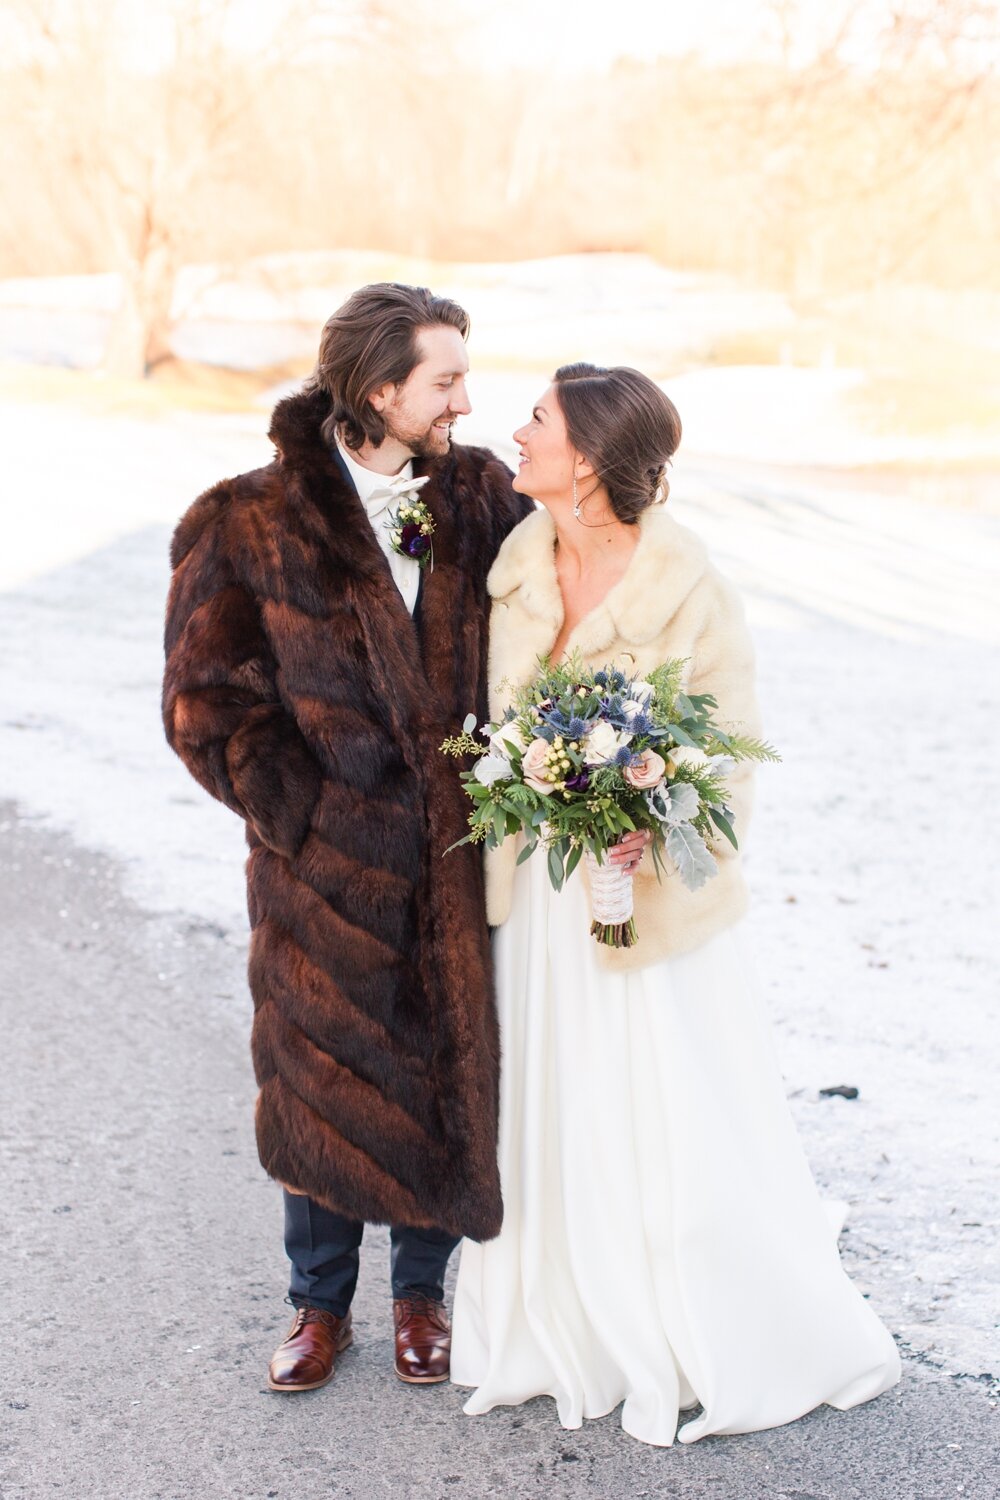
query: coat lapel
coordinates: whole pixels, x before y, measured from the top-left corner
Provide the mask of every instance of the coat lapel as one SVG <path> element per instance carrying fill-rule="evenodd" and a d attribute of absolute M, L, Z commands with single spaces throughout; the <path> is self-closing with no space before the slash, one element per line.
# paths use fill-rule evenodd
<path fill-rule="evenodd" d="M 319 427 L 329 411 L 329 398 L 322 391 L 310 391 L 287 398 L 276 407 L 270 430 L 284 475 L 289 529 L 320 558 L 328 576 L 317 580 L 317 595 L 320 600 L 331 596 L 349 599 L 363 631 L 373 676 L 392 680 L 392 702 L 401 706 L 404 712 L 396 727 L 401 738 L 430 720 L 432 707 L 415 624 L 407 609 L 356 490 L 341 461 L 323 439 Z"/>
<path fill-rule="evenodd" d="M 482 674 L 484 597 L 473 581 L 468 548 L 469 537 L 462 530 L 471 523 L 455 495 L 456 465 L 453 458 L 438 461 L 414 460 L 414 475 L 430 474 L 429 482 L 419 492 L 434 522 L 433 563 L 422 570 L 419 610 L 415 615 L 425 677 L 439 722 L 453 725 L 456 718 L 460 723 L 470 711 L 477 711 Z"/>
<path fill-rule="evenodd" d="M 468 692 L 455 682 L 457 664 L 452 653 L 426 649 L 434 621 L 462 619 L 468 582 L 459 563 L 459 534 L 455 508 L 439 478 L 445 465 L 434 460 L 414 460 L 414 475 L 431 477 L 420 493 L 434 520 L 434 567 L 424 569 L 414 618 L 410 616 L 350 475 L 336 451 L 324 442 L 319 428 L 329 412 L 329 398 L 319 390 L 290 396 L 276 407 L 270 432 L 286 477 L 291 519 L 304 542 L 318 546 L 331 568 L 330 588 L 349 595 L 366 634 L 373 669 L 393 679 L 395 693 L 407 703 L 408 728 L 436 723 L 454 713 L 454 701 Z"/>

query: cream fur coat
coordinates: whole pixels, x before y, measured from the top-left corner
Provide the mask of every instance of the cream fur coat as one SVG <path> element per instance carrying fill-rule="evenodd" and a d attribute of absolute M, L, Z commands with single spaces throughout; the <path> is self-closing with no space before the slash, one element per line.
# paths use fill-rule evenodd
<path fill-rule="evenodd" d="M 753 649 L 738 594 L 714 567 L 699 536 L 677 523 L 663 506 L 655 506 L 640 516 L 640 538 L 623 577 L 578 625 L 567 642 L 567 653 L 576 649 L 593 669 L 613 662 L 627 672 L 643 675 L 671 657 L 687 658 L 686 691 L 715 695 L 720 723 L 756 735 L 760 732 L 754 689 Z M 502 545 L 487 580 L 492 606 L 489 655 L 490 716 L 498 720 L 510 701 L 511 687 L 526 684 L 537 670 L 537 659 L 551 650 L 563 622 L 563 604 L 555 568 L 555 526 L 548 512 L 541 508 L 518 524 Z M 712 846 L 719 859 L 718 873 L 697 892 L 689 892 L 674 873 L 658 879 L 648 850 L 635 875 L 635 914 L 639 942 L 628 950 L 595 946 L 601 966 L 615 970 L 637 969 L 695 947 L 743 915 L 748 898 L 737 854 L 721 835 Z M 513 838 L 486 856 L 487 913 L 490 925 L 501 925 L 510 914 L 517 849 Z M 744 848 L 752 796 L 751 765 L 742 761 L 729 779 L 737 839 Z M 573 878 L 587 878 L 582 864 Z"/>

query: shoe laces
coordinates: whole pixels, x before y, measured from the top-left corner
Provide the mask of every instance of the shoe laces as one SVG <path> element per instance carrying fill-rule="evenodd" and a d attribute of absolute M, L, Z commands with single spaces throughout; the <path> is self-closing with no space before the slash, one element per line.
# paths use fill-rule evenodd
<path fill-rule="evenodd" d="M 311 1306 L 297 1308 L 295 1331 L 299 1331 L 310 1323 L 319 1323 L 331 1328 L 336 1328 L 337 1317 L 326 1310 Z"/>
<path fill-rule="evenodd" d="M 431 1298 L 424 1294 L 416 1293 L 397 1299 L 400 1310 L 400 1326 L 408 1322 L 413 1318 L 419 1316 L 426 1316 L 434 1322 L 442 1322 L 444 1315 L 444 1304 Z"/>

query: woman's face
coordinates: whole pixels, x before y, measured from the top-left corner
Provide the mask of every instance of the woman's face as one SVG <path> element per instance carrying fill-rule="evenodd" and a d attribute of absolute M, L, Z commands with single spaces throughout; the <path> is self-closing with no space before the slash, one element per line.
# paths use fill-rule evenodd
<path fill-rule="evenodd" d="M 513 437 L 520 453 L 520 462 L 512 487 L 542 503 L 571 496 L 574 467 L 577 457 L 570 442 L 555 386 L 551 385 L 534 407 L 530 421 L 515 431 Z"/>

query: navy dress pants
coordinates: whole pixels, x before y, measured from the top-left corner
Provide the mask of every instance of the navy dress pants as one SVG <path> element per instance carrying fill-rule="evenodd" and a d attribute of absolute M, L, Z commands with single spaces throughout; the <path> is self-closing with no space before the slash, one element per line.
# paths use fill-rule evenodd
<path fill-rule="evenodd" d="M 365 1225 L 331 1211 L 307 1197 L 283 1190 L 285 1217 L 285 1249 L 291 1264 L 289 1299 L 296 1307 L 310 1305 L 343 1317 L 350 1306 L 358 1278 L 360 1251 Z M 442 1229 L 390 1228 L 392 1297 L 396 1298 L 419 1294 L 440 1302 L 444 1300 L 444 1278 L 448 1260 L 460 1240 Z"/>

